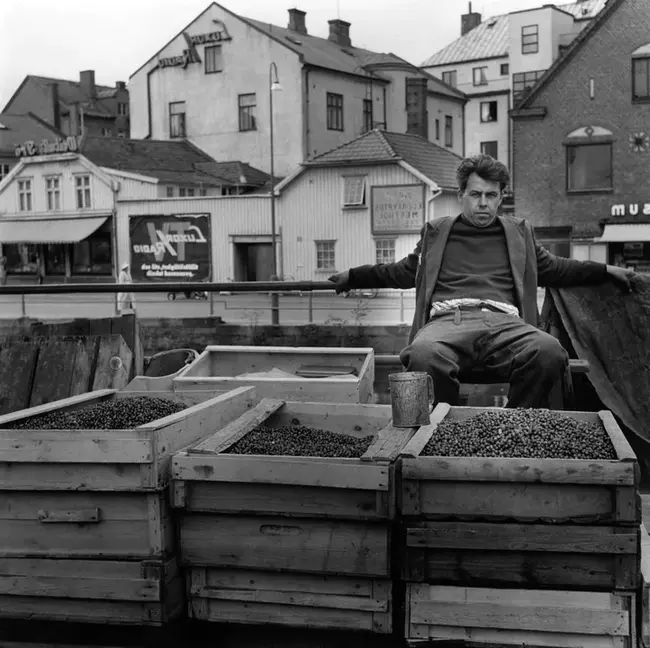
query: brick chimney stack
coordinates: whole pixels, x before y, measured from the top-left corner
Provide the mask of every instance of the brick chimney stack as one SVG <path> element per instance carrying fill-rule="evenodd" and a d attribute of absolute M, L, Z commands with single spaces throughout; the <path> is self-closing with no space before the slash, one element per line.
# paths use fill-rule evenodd
<path fill-rule="evenodd" d="M 288 9 L 289 15 L 289 20 L 288 29 L 307 36 L 306 19 L 306 12 L 300 10 L 296 8 Z"/>
<path fill-rule="evenodd" d="M 351 23 L 339 19 L 329 20 L 328 22 L 330 29 L 328 40 L 336 43 L 341 46 L 352 47 L 349 31 Z"/>
<path fill-rule="evenodd" d="M 95 74 L 94 70 L 80 71 L 80 85 L 82 90 L 87 97 L 92 100 L 96 99 L 97 95 L 97 91 L 95 83 Z"/>
<path fill-rule="evenodd" d="M 59 92 L 59 87 L 58 83 L 50 83 L 51 90 L 51 94 L 53 114 L 53 123 L 54 127 L 60 130 L 61 128 L 61 112 Z"/>
<path fill-rule="evenodd" d="M 469 1 L 469 6 L 468 13 L 461 16 L 461 37 L 476 27 L 481 24 L 482 16 L 479 12 L 472 12 L 472 5 Z"/>

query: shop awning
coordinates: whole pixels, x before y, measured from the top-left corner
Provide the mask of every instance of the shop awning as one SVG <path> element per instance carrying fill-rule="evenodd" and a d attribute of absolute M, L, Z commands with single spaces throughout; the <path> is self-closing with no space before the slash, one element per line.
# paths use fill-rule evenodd
<path fill-rule="evenodd" d="M 86 238 L 105 223 L 109 216 L 100 216 L 98 217 L 29 220 L 23 219 L 0 219 L 0 243 L 76 243 Z"/>
<path fill-rule="evenodd" d="M 595 241 L 603 243 L 626 242 L 650 242 L 650 224 L 645 223 L 643 224 L 606 224 L 604 230 L 603 235 Z"/>

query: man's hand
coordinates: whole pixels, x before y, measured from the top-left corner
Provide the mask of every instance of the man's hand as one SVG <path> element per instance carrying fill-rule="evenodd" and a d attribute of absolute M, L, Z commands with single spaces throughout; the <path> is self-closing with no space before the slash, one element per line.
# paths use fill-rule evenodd
<path fill-rule="evenodd" d="M 609 275 L 621 288 L 627 292 L 633 292 L 633 287 L 632 283 L 637 275 L 633 270 L 616 266 L 607 265 L 607 271 Z"/>
<path fill-rule="evenodd" d="M 335 284 L 335 288 L 336 294 L 340 294 L 342 292 L 349 292 L 351 288 L 349 285 L 349 271 L 345 271 L 331 276 L 327 279 Z"/>

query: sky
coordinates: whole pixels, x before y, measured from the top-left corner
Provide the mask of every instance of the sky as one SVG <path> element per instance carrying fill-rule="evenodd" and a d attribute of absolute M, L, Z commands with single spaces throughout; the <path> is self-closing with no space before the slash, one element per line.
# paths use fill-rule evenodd
<path fill-rule="evenodd" d="M 1 0 L 0 29 L 0 110 L 5 106 L 26 75 L 30 74 L 77 81 L 81 70 L 95 70 L 96 84 L 114 86 L 116 81 L 124 81 L 173 37 L 212 3 L 207 0 Z M 373 51 L 394 53 L 417 65 L 460 35 L 460 17 L 468 8 L 468 0 L 223 0 L 220 4 L 240 15 L 282 26 L 287 26 L 289 8 L 296 7 L 306 12 L 307 29 L 312 35 L 328 37 L 328 20 L 338 17 L 351 23 L 350 34 L 353 44 Z M 472 8 L 486 17 L 542 5 L 546 0 L 472 0 Z"/>

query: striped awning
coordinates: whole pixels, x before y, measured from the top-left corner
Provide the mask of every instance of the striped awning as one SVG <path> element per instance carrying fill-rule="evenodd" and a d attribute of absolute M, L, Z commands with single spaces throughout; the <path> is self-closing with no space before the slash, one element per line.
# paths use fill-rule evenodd
<path fill-rule="evenodd" d="M 17 243 L 76 243 L 88 237 L 105 223 L 109 216 L 92 217 L 37 219 L 29 220 L 25 218 L 13 219 L 0 219 L 0 244 Z"/>

